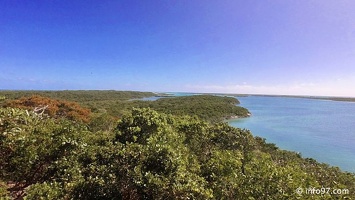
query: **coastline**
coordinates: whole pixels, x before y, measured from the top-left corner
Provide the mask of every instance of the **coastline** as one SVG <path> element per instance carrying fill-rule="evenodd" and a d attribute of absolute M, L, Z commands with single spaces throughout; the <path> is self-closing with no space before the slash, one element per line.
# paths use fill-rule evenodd
<path fill-rule="evenodd" d="M 233 127 L 245 128 L 251 130 L 254 136 L 266 138 L 268 142 L 276 144 L 279 148 L 290 151 L 301 152 L 304 157 L 316 159 L 319 162 L 326 163 L 332 166 L 337 166 L 344 171 L 354 172 L 354 161 L 349 160 L 354 154 L 352 141 L 354 136 L 349 130 L 353 130 L 354 112 L 354 107 L 352 103 L 332 103 L 330 99 L 323 98 L 313 101 L 306 98 L 295 98 L 293 101 L 292 98 L 279 98 L 277 102 L 283 102 L 279 104 L 260 95 L 254 95 L 247 98 L 241 99 L 242 105 L 252 111 L 254 117 L 245 120 L 238 118 L 226 120 Z M 329 152 L 325 156 L 323 152 Z M 336 135 L 332 134 L 336 131 Z"/>
<path fill-rule="evenodd" d="M 323 100 L 335 101 L 348 102 L 355 102 L 355 97 L 341 97 L 323 96 L 315 96 L 297 95 L 276 95 L 258 94 L 251 94 L 247 96 L 254 96 L 271 97 L 277 97 L 294 98 L 304 98 L 308 99 Z"/>
<path fill-rule="evenodd" d="M 226 117 L 225 120 L 229 120 L 242 119 L 251 117 L 253 115 L 250 113 L 248 113 L 247 116 L 243 116 L 233 115 Z"/>

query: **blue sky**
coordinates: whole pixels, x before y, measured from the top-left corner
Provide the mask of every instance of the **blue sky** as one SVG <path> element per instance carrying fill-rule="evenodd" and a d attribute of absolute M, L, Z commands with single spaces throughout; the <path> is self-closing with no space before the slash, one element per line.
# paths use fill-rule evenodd
<path fill-rule="evenodd" d="M 107 1 L 103 0 L 67 1 L 63 0 L 39 1 L 24 1 L 2 0 L 0 4 L 0 89 L 31 89 L 52 90 L 75 89 L 101 89 L 130 90 L 166 92 L 170 91 L 274 94 L 307 95 L 355 96 L 355 1 L 349 0 L 330 1 L 326 0 L 299 0 L 295 1 L 275 0 L 251 0 L 247 1 L 231 0 L 210 1 L 206 0 L 181 0 L 177 1 L 155 0 L 140 1 L 130 0 Z"/>

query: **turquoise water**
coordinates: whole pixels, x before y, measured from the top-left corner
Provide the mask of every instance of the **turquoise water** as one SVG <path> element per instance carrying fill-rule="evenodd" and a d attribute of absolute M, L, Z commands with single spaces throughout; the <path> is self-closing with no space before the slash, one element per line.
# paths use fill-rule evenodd
<path fill-rule="evenodd" d="M 249 129 L 255 135 L 265 138 L 268 143 L 274 143 L 280 148 L 301 153 L 303 157 L 310 157 L 316 159 L 317 161 L 327 163 L 333 166 L 337 166 L 346 171 L 355 172 L 355 103 L 349 102 L 342 102 L 300 98 L 278 97 L 248 96 L 250 97 L 238 97 L 241 106 L 246 107 L 253 115 L 249 118 L 233 120 L 229 121 L 231 126 Z"/>
<path fill-rule="evenodd" d="M 173 97 L 188 96 L 199 95 L 195 93 L 186 93 L 176 92 L 178 93 L 166 92 L 168 93 L 163 93 L 165 94 L 173 96 Z M 130 99 L 133 100 L 138 100 L 149 101 L 153 101 L 157 100 L 161 98 L 166 98 L 168 97 L 160 96 L 150 96 L 152 97 L 147 97 L 136 99 Z"/>
<path fill-rule="evenodd" d="M 154 101 L 163 97 L 153 96 L 151 97 L 145 97 L 138 100 L 149 101 Z"/>

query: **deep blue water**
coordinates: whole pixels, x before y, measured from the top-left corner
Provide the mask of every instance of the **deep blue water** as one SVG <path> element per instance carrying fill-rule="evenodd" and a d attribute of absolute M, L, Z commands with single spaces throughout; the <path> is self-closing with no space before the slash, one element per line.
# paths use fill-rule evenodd
<path fill-rule="evenodd" d="M 337 166 L 346 171 L 355 172 L 355 103 L 300 98 L 278 97 L 248 96 L 250 97 L 238 97 L 241 106 L 246 107 L 253 115 L 249 118 L 233 120 L 229 121 L 230 125 L 251 130 L 254 135 L 265 138 L 268 143 L 274 143 L 282 149 L 298 152 L 304 157 L 310 157 L 316 159 L 317 161 L 327 163 L 333 166 Z"/>

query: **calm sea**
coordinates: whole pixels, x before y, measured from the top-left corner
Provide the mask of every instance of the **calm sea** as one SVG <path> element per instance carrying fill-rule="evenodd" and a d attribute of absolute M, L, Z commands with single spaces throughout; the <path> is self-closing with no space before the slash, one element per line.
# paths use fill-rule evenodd
<path fill-rule="evenodd" d="M 346 171 L 355 172 L 355 103 L 300 98 L 280 97 L 248 96 L 250 97 L 238 97 L 241 106 L 246 107 L 253 115 L 249 118 L 233 120 L 229 121 L 231 126 L 249 129 L 255 135 L 265 138 L 268 143 L 274 143 L 282 149 L 298 152 L 304 157 L 310 157 L 316 159 L 317 161 L 327 163 L 333 166 L 337 166 Z"/>

